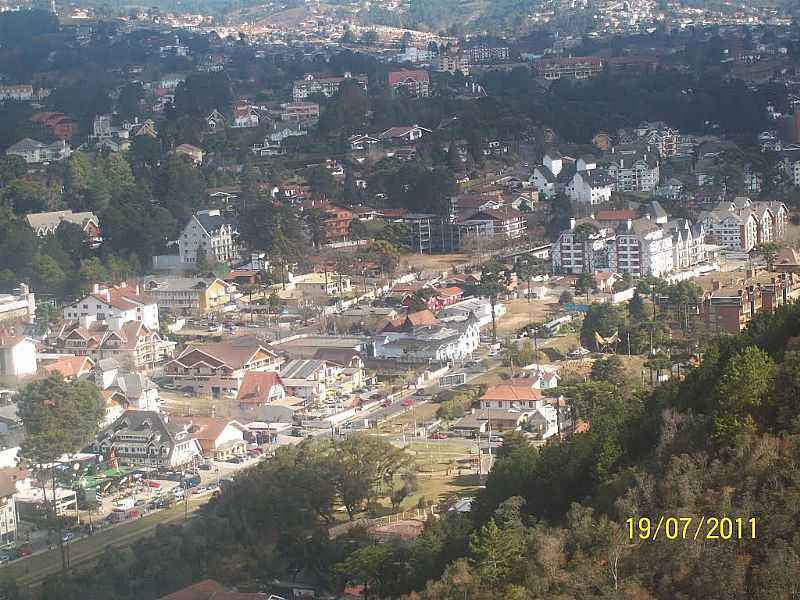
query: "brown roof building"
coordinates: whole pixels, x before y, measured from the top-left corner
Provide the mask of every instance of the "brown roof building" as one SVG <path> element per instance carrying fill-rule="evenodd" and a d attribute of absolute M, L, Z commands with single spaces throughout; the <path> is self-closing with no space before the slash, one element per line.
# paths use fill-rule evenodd
<path fill-rule="evenodd" d="M 260 593 L 245 593 L 228 591 L 222 585 L 211 579 L 206 579 L 191 585 L 159 599 L 160 600 L 266 600 L 268 595 Z"/>

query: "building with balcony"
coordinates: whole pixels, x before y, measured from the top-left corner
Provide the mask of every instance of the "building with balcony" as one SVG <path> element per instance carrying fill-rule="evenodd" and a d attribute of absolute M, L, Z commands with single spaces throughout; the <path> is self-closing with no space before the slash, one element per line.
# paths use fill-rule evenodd
<path fill-rule="evenodd" d="M 159 278 L 146 279 L 143 285 L 144 291 L 157 302 L 160 309 L 169 311 L 175 315 L 182 315 L 201 316 L 220 309 L 231 301 L 236 289 L 235 285 L 216 278 L 165 277 Z"/>
<path fill-rule="evenodd" d="M 176 385 L 190 388 L 197 395 L 219 396 L 224 395 L 235 397 L 238 393 L 246 372 L 278 371 L 283 361 L 271 347 L 254 336 L 244 336 L 213 344 L 189 344 L 178 357 L 165 365 L 164 370 L 167 375 L 173 377 Z"/>
<path fill-rule="evenodd" d="M 198 261 L 198 253 L 205 253 L 209 264 L 216 262 L 229 264 L 239 259 L 239 248 L 237 240 L 237 224 L 234 220 L 224 215 L 218 210 L 202 210 L 193 215 L 185 227 L 180 238 L 180 258 L 182 263 L 195 265 Z"/>
<path fill-rule="evenodd" d="M 131 287 L 124 283 L 114 287 L 109 287 L 94 283 L 91 294 L 64 308 L 63 313 L 65 321 L 74 320 L 88 316 L 99 322 L 103 322 L 112 319 L 118 319 L 123 323 L 133 321 L 140 321 L 147 327 L 155 331 L 159 330 L 158 306 L 154 299 L 141 293 L 139 286 Z"/>

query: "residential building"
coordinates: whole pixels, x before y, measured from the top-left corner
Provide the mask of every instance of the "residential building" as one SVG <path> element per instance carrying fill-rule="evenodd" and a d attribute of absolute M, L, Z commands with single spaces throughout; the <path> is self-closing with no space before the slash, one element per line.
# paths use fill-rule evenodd
<path fill-rule="evenodd" d="M 469 75 L 470 62 L 468 57 L 463 51 L 457 50 L 441 53 L 431 59 L 431 67 L 434 72 L 444 72 L 453 74 L 459 72 L 465 76 Z"/>
<path fill-rule="evenodd" d="M 318 297 L 341 296 L 352 291 L 352 289 L 350 277 L 337 273 L 309 273 L 294 282 L 294 286 L 303 296 L 320 298 Z"/>
<path fill-rule="evenodd" d="M 153 411 L 127 410 L 116 421 L 99 432 L 92 446 L 94 451 L 100 453 L 107 460 L 112 459 L 122 464 L 141 465 L 172 469 L 196 464 L 202 456 L 202 450 L 198 441 L 185 423 L 174 423 L 166 416 Z"/>
<path fill-rule="evenodd" d="M 227 120 L 216 108 L 205 118 L 207 131 L 212 134 L 225 129 Z"/>
<path fill-rule="evenodd" d="M 233 122 L 232 127 L 239 128 L 246 128 L 259 127 L 260 119 L 258 112 L 246 102 L 236 102 L 233 107 Z"/>
<path fill-rule="evenodd" d="M 609 268 L 611 263 L 610 256 L 614 236 L 612 227 L 604 226 L 592 219 L 582 219 L 578 221 L 571 219 L 569 229 L 562 231 L 552 247 L 552 256 L 554 271 L 570 274 L 590 273 Z"/>
<path fill-rule="evenodd" d="M 427 98 L 430 94 L 430 79 L 428 71 L 424 70 L 402 70 L 400 71 L 390 71 L 388 75 L 388 85 L 390 92 L 393 96 L 406 96 L 414 98 Z"/>
<path fill-rule="evenodd" d="M 94 315 L 80 317 L 74 321 L 66 321 L 47 342 L 48 346 L 58 352 L 74 354 L 78 356 L 88 356 L 96 363 L 104 359 L 112 358 L 132 369 L 149 369 L 172 356 L 176 343 L 162 338 L 157 330 L 149 328 L 140 321 L 124 321 L 119 317 L 113 317 L 99 322 Z"/>
<path fill-rule="evenodd" d="M 269 371 L 246 371 L 242 380 L 237 396 L 237 402 L 241 405 L 265 405 L 283 400 L 286 396 L 286 390 L 283 382 L 280 376 L 277 372 Z"/>
<path fill-rule="evenodd" d="M 20 491 L 30 487 L 30 473 L 25 469 L 17 467 L 0 468 L 0 548 L 15 548 L 18 538 L 18 519 L 15 498 Z"/>
<path fill-rule="evenodd" d="M 571 181 L 566 188 L 566 192 L 570 199 L 574 202 L 592 205 L 601 204 L 609 202 L 611 198 L 613 187 L 613 181 L 609 174 L 605 169 L 593 168 L 591 169 L 578 169 L 574 175 Z"/>
<path fill-rule="evenodd" d="M 471 357 L 473 352 L 478 348 L 480 339 L 480 325 L 476 315 L 470 314 L 465 317 L 451 320 L 445 323 L 437 323 L 416 327 L 410 330 L 405 327 L 400 331 L 390 331 L 386 329 L 380 334 L 374 337 L 373 344 L 376 359 L 419 364 L 442 364 Z"/>
<path fill-rule="evenodd" d="M 457 321 L 463 320 L 473 316 L 477 319 L 478 325 L 481 329 L 491 324 L 492 320 L 492 307 L 489 298 L 471 298 L 449 305 L 438 312 L 438 318 L 445 323 L 449 323 L 451 319 Z M 499 319 L 508 311 L 504 304 L 497 302 L 494 307 L 495 320 Z"/>
<path fill-rule="evenodd" d="M 603 66 L 602 60 L 598 57 L 561 57 L 559 58 L 544 58 L 539 60 L 534 64 L 534 68 L 537 74 L 547 80 L 554 80 L 563 78 L 580 80 L 590 78 L 602 72 Z"/>
<path fill-rule="evenodd" d="M 532 410 L 544 405 L 542 390 L 534 388 L 530 381 L 517 379 L 510 382 L 492 386 L 480 397 L 480 408 L 485 409 L 509 409 Z"/>
<path fill-rule="evenodd" d="M 0 293 L 0 324 L 17 322 L 24 323 L 33 323 L 35 317 L 36 303 L 35 294 L 31 293 L 27 285 L 23 283 L 10 294 L 6 294 Z"/>
<path fill-rule="evenodd" d="M 198 260 L 198 252 L 205 252 L 208 263 L 230 263 L 239 259 L 239 248 L 236 239 L 237 225 L 234 219 L 224 215 L 218 210 L 202 210 L 194 214 L 183 230 L 180 240 L 180 252 L 181 262 L 185 264 L 196 264 Z"/>
<path fill-rule="evenodd" d="M 368 78 L 362 75 L 354 76 L 349 72 L 345 72 L 343 77 L 316 77 L 312 74 L 306 74 L 303 79 L 294 81 L 293 86 L 293 97 L 294 101 L 302 101 L 316 94 L 321 94 L 327 97 L 332 97 L 338 92 L 341 85 L 344 81 L 351 81 L 355 82 L 366 92 L 368 84 Z"/>
<path fill-rule="evenodd" d="M 497 433 L 519 430 L 526 422 L 529 413 L 514 409 L 484 409 L 474 411 L 451 424 L 452 431 L 474 437 L 488 432 Z"/>
<path fill-rule="evenodd" d="M 61 161 L 67 158 L 71 155 L 72 151 L 69 145 L 63 140 L 58 140 L 50 144 L 46 144 L 30 138 L 25 138 L 6 149 L 6 155 L 12 155 L 19 156 L 28 164 L 37 164 Z"/>
<path fill-rule="evenodd" d="M 635 146 L 621 146 L 613 146 L 611 151 L 604 156 L 604 161 L 607 165 L 607 171 L 613 182 L 615 191 L 628 192 L 652 192 L 658 184 L 660 176 L 658 157 L 655 151 L 650 151 L 646 148 Z"/>
<path fill-rule="evenodd" d="M 82 378 L 92 373 L 95 367 L 94 363 L 88 356 L 69 356 L 57 359 L 42 366 L 40 369 L 49 375 L 56 373 L 60 374 L 66 381 L 70 381 Z"/>
<path fill-rule="evenodd" d="M 247 371 L 277 371 L 283 361 L 273 349 L 253 336 L 245 336 L 211 344 L 189 344 L 178 357 L 164 366 L 165 374 L 173 377 L 177 386 L 191 388 L 195 394 L 217 396 L 224 394 L 236 396 Z"/>
<path fill-rule="evenodd" d="M 706 234 L 704 226 L 700 224 L 693 225 L 688 219 L 677 219 L 667 223 L 665 229 L 672 234 L 673 266 L 675 271 L 687 270 L 692 268 L 706 260 Z"/>
<path fill-rule="evenodd" d="M 791 182 L 796 187 L 800 187 L 800 145 L 794 143 L 793 145 L 784 147 L 780 153 L 783 169 Z M 800 116 L 800 111 L 796 114 Z"/>
<path fill-rule="evenodd" d="M 636 277 L 661 277 L 673 271 L 673 259 L 672 236 L 652 220 L 644 218 L 633 221 L 629 221 L 625 227 L 620 227 L 617 232 L 614 250 L 612 256 L 611 269 L 622 274 L 628 273 Z"/>
<path fill-rule="evenodd" d="M 381 140 L 377 138 L 361 134 L 363 135 L 352 135 L 348 140 L 350 150 L 357 151 L 365 151 L 374 146 L 380 144 Z"/>
<path fill-rule="evenodd" d="M 246 593 L 235 591 L 228 591 L 225 587 L 213 580 L 206 579 L 188 586 L 171 594 L 162 597 L 158 600 L 269 600 L 265 594 L 261 593 Z"/>
<path fill-rule="evenodd" d="M 556 150 L 551 149 L 545 153 L 541 165 L 537 165 L 533 170 L 528 181 L 537 192 L 545 198 L 552 198 L 558 191 L 557 179 L 563 168 L 563 159 L 560 153 Z"/>
<path fill-rule="evenodd" d="M 226 460 L 236 456 L 241 456 L 247 453 L 247 442 L 244 434 L 249 431 L 243 424 L 234 419 L 219 417 L 201 417 L 197 416 L 183 417 L 174 416 L 169 419 L 173 424 L 185 427 L 189 435 L 193 436 L 199 444 L 203 456 L 217 460 Z"/>
<path fill-rule="evenodd" d="M 145 279 L 143 286 L 145 292 L 156 301 L 160 309 L 169 311 L 176 315 L 184 315 L 201 316 L 220 309 L 232 301 L 236 286 L 218 278 L 165 277 L 156 279 Z"/>
<path fill-rule="evenodd" d="M 320 107 L 318 103 L 312 102 L 293 102 L 281 104 L 280 120 L 291 122 L 314 122 L 319 120 L 320 116 Z"/>
<path fill-rule="evenodd" d="M 701 214 L 700 223 L 704 225 L 708 234 L 718 243 L 732 250 L 748 252 L 759 243 L 781 239 L 785 232 L 788 219 L 788 210 L 782 202 L 753 202 L 747 197 L 737 197 L 733 201 L 720 203 L 712 210 Z"/>
<path fill-rule="evenodd" d="M 329 201 L 308 200 L 302 204 L 304 211 L 315 209 L 324 212 L 324 218 L 323 224 L 324 230 L 324 243 L 328 244 L 336 242 L 340 242 L 349 240 L 349 227 L 355 214 L 349 209 Z"/>
<path fill-rule="evenodd" d="M 123 323 L 134 321 L 140 321 L 147 327 L 155 331 L 159 330 L 158 305 L 152 297 L 140 293 L 140 286 L 130 287 L 124 282 L 118 286 L 110 287 L 94 283 L 91 294 L 64 308 L 63 313 L 65 321 L 76 320 L 80 318 L 89 316 L 94 317 L 96 321 L 101 322 L 113 319 L 118 319 Z"/>
<path fill-rule="evenodd" d="M 120 363 L 117 359 L 107 358 L 98 361 L 94 367 L 93 374 L 94 382 L 101 391 L 120 395 L 120 405 L 127 410 L 159 411 L 160 400 L 158 387 L 147 375 L 134 371 L 125 370 L 120 367 Z"/>
<path fill-rule="evenodd" d="M 58 140 L 68 140 L 75 136 L 79 133 L 80 127 L 79 122 L 74 118 L 59 112 L 38 112 L 31 116 L 30 121 L 45 128 L 52 136 Z"/>
<path fill-rule="evenodd" d="M 29 102 L 33 99 L 34 95 L 33 87 L 29 84 L 25 84 L 0 85 L 0 102 L 10 101 L 25 102 Z"/>
<path fill-rule="evenodd" d="M 0 375 L 8 377 L 19 377 L 36 374 L 37 370 L 36 345 L 34 340 L 22 335 L 14 335 L 8 332 L 0 330 Z"/>
<path fill-rule="evenodd" d="M 509 59 L 509 48 L 502 46 L 491 46 L 484 44 L 467 48 L 464 51 L 470 63 L 475 64 L 501 62 Z"/>
<path fill-rule="evenodd" d="M 542 365 L 538 363 L 534 363 L 523 367 L 519 378 L 523 380 L 531 382 L 532 388 L 540 390 L 544 390 L 556 388 L 560 379 L 557 367 L 549 365 Z"/>
<path fill-rule="evenodd" d="M 301 398 L 305 401 L 306 408 L 319 408 L 327 398 L 337 393 L 336 381 L 337 375 L 341 368 L 335 365 L 331 365 L 322 360 L 308 359 L 295 359 L 287 362 L 281 367 L 280 378 L 288 395 Z"/>
<path fill-rule="evenodd" d="M 204 153 L 203 150 L 190 144 L 180 144 L 174 150 L 175 154 L 181 156 L 185 156 L 192 161 L 193 164 L 198 165 L 202 165 Z"/>
<path fill-rule="evenodd" d="M 504 238 L 508 240 L 513 239 L 518 239 L 524 236 L 527 230 L 527 221 L 522 212 L 512 208 L 505 207 L 501 208 L 487 208 L 473 212 L 459 219 L 454 225 L 457 231 L 458 239 L 463 240 L 466 235 L 472 234 L 480 236 Z"/>
<path fill-rule="evenodd" d="M 390 128 L 379 135 L 379 139 L 385 142 L 398 143 L 413 143 L 420 139 L 426 134 L 432 131 L 415 124 L 411 126 L 398 126 Z"/>
<path fill-rule="evenodd" d="M 61 223 L 65 222 L 77 225 L 82 229 L 86 240 L 89 245 L 97 245 L 103 240 L 98 217 L 92 212 L 81 212 L 75 213 L 71 210 L 55 211 L 29 214 L 25 217 L 27 222 L 37 237 L 44 237 L 55 233 Z"/>

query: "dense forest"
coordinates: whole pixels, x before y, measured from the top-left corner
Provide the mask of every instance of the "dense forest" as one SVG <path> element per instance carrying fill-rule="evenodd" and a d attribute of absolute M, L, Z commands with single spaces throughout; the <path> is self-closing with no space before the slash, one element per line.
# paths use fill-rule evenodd
<path fill-rule="evenodd" d="M 800 306 L 781 307 L 775 315 L 758 316 L 744 334 L 713 339 L 705 348 L 702 363 L 682 379 L 645 392 L 597 380 L 564 388 L 575 416 L 588 422 L 590 430 L 535 450 L 515 435 L 508 435 L 501 454 L 470 514 L 441 513 L 410 547 L 374 543 L 360 529 L 331 541 L 325 530 L 342 507 L 352 518 L 381 498 L 394 498 L 414 483 L 402 451 L 392 450 L 378 439 L 355 435 L 343 441 L 311 441 L 279 451 L 275 459 L 246 471 L 197 517 L 183 526 L 160 528 L 155 536 L 127 548 L 109 549 L 96 569 L 49 580 L 41 598 L 64 600 L 94 598 L 151 599 L 208 575 L 243 589 L 257 589 L 273 578 L 302 575 L 335 590 L 349 584 L 365 586 L 365 597 L 416 600 L 575 598 L 790 600 L 798 594 L 797 572 L 800 567 L 798 442 L 800 397 Z M 698 518 L 711 516 L 756 519 L 756 539 L 632 540 L 625 520 L 645 516 L 656 522 L 661 515 Z"/>

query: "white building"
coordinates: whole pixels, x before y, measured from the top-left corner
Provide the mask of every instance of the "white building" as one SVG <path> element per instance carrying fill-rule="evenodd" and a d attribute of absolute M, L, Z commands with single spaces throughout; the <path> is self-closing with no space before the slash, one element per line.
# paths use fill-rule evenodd
<path fill-rule="evenodd" d="M 18 377 L 35 374 L 37 371 L 36 344 L 33 340 L 24 336 L 10 335 L 0 331 L 0 375 L 10 377 Z"/>
<path fill-rule="evenodd" d="M 705 229 L 707 233 L 717 243 L 731 250 L 741 252 L 748 252 L 758 244 L 758 220 L 752 210 L 741 214 L 728 210 L 716 210 L 700 214 L 699 222 Z"/>
<path fill-rule="evenodd" d="M 321 94 L 327 97 L 332 97 L 338 92 L 341 85 L 344 81 L 355 81 L 366 92 L 369 79 L 365 76 L 354 76 L 349 72 L 345 72 L 343 77 L 334 77 L 318 78 L 311 74 L 306 74 L 303 79 L 294 81 L 293 86 L 293 98 L 295 102 L 304 100 L 315 94 Z"/>
<path fill-rule="evenodd" d="M 482 328 L 492 323 L 492 308 L 489 299 L 485 298 L 471 298 L 453 304 L 440 310 L 437 315 L 442 322 L 447 324 L 452 320 L 462 320 L 474 315 L 477 319 L 479 328 Z M 498 302 L 494 308 L 495 316 L 495 320 L 499 319 L 505 314 L 507 309 L 502 303 Z"/>
<path fill-rule="evenodd" d="M 557 193 L 557 177 L 561 173 L 563 166 L 563 162 L 561 154 L 556 150 L 550 150 L 545 153 L 542 161 L 542 165 L 537 165 L 533 170 L 528 180 L 529 184 L 545 198 L 550 198 Z"/>
<path fill-rule="evenodd" d="M 97 322 L 106 322 L 112 319 L 119 319 L 121 323 L 140 321 L 148 328 L 153 331 L 158 331 L 159 325 L 158 305 L 153 299 L 140 293 L 139 287 L 129 287 L 124 282 L 118 286 L 110 288 L 94 283 L 92 293 L 73 304 L 66 307 L 63 312 L 65 321 L 78 320 L 82 317 L 93 316 Z"/>
<path fill-rule="evenodd" d="M 31 293 L 26 284 L 20 284 L 18 289 L 15 289 L 13 294 L 4 294 L 0 293 L 0 322 L 9 321 L 17 321 L 27 323 L 33 323 L 35 315 L 36 303 L 35 294 Z"/>
<path fill-rule="evenodd" d="M 611 148 L 611 152 L 605 155 L 604 160 L 607 164 L 607 171 L 613 182 L 615 191 L 632 192 L 652 192 L 658 184 L 660 176 L 660 172 L 657 152 L 636 146 L 619 146 Z"/>
<path fill-rule="evenodd" d="M 706 251 L 705 247 L 706 233 L 702 224 L 693 225 L 688 219 L 677 219 L 667 223 L 665 229 L 672 234 L 673 266 L 675 271 L 687 270 L 706 260 Z"/>
<path fill-rule="evenodd" d="M 672 236 L 650 219 L 643 218 L 633 221 L 629 221 L 625 227 L 618 230 L 615 242 L 615 253 L 611 255 L 614 260 L 611 265 L 612 270 L 621 273 L 628 273 L 634 276 L 641 277 L 647 276 L 660 277 L 673 271 L 673 261 Z"/>
<path fill-rule="evenodd" d="M 24 138 L 7 149 L 5 154 L 20 156 L 28 164 L 36 164 L 54 162 L 63 160 L 69 157 L 72 151 L 69 145 L 63 140 L 58 140 L 50 144 L 46 144 L 30 138 Z"/>
<path fill-rule="evenodd" d="M 592 219 L 582 219 L 578 221 L 571 219 L 569 229 L 562 231 L 552 247 L 552 258 L 555 271 L 570 274 L 591 273 L 611 267 L 610 253 L 613 248 L 614 233 L 612 229 L 604 226 Z"/>
<path fill-rule="evenodd" d="M 594 168 L 582 170 L 579 164 L 579 168 L 566 188 L 566 192 L 570 199 L 575 202 L 592 205 L 602 204 L 610 201 L 613 188 L 613 182 L 607 171 L 602 169 Z"/>
<path fill-rule="evenodd" d="M 196 264 L 198 251 L 205 251 L 209 265 L 215 262 L 224 263 L 231 263 L 239 258 L 239 249 L 235 238 L 237 227 L 233 220 L 221 214 L 219 210 L 205 210 L 196 212 L 183 230 L 180 240 L 180 252 L 181 262 L 185 264 Z"/>
<path fill-rule="evenodd" d="M 0 548 L 11 548 L 15 546 L 17 541 L 18 518 L 15 498 L 19 492 L 30 488 L 30 473 L 24 469 L 16 467 L 0 468 Z"/>

